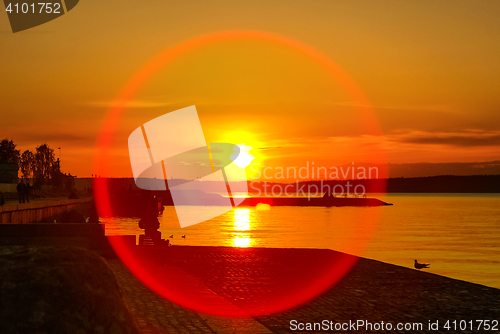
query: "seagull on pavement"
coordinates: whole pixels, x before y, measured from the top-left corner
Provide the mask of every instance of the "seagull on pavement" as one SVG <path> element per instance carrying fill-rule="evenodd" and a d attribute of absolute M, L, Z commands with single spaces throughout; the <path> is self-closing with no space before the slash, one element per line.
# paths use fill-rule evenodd
<path fill-rule="evenodd" d="M 430 264 L 419 263 L 417 260 L 414 260 L 414 265 L 416 269 L 421 270 L 419 269 L 429 268 Z"/>

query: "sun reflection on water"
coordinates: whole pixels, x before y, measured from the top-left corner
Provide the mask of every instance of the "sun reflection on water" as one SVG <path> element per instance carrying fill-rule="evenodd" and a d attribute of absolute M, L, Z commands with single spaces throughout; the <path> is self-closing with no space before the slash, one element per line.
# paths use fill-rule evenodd
<path fill-rule="evenodd" d="M 253 242 L 253 240 L 248 237 L 236 237 L 232 239 L 232 246 L 235 247 L 240 247 L 244 248 L 246 247 L 250 247 Z"/>
<path fill-rule="evenodd" d="M 233 227 L 234 230 L 239 231 L 246 231 L 250 230 L 251 225 L 250 220 L 250 209 L 243 209 L 239 208 L 234 210 Z"/>
<path fill-rule="evenodd" d="M 250 213 L 250 209 L 244 208 L 238 208 L 233 211 L 233 227 L 234 233 L 233 231 L 231 243 L 233 247 L 249 247 L 253 244 L 254 240 L 250 237 L 250 233 L 247 233 L 252 229 L 252 225 Z"/>

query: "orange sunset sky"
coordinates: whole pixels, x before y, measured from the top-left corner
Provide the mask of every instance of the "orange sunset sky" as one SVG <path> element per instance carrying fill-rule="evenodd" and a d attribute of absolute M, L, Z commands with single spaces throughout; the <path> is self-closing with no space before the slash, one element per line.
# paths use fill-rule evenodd
<path fill-rule="evenodd" d="M 302 166 L 314 160 L 316 166 L 337 166 L 348 163 L 379 163 L 385 161 L 397 167 L 389 176 L 436 175 L 445 170 L 457 174 L 483 174 L 500 169 L 500 1 L 494 1 L 285 1 L 152 1 L 135 2 L 83 0 L 70 13 L 43 25 L 13 35 L 5 12 L 0 14 L 0 137 L 13 139 L 22 152 L 45 142 L 57 150 L 61 146 L 62 170 L 83 177 L 91 176 L 97 140 L 109 108 L 117 105 L 116 98 L 132 77 L 155 57 L 200 36 L 227 31 L 255 31 L 295 41 L 307 49 L 302 49 L 263 38 L 229 38 L 191 48 L 163 66 L 125 103 L 109 155 L 112 165 L 110 176 L 131 176 L 126 137 L 138 126 L 167 112 L 196 104 L 207 141 L 249 145 L 260 166 Z M 360 99 L 319 59 L 303 50 L 312 50 L 345 73 L 367 99 Z"/>

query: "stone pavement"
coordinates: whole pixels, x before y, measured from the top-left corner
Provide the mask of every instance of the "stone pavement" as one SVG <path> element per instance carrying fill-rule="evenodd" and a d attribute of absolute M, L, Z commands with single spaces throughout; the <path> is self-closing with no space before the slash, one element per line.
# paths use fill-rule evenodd
<path fill-rule="evenodd" d="M 256 319 L 276 333 L 288 333 L 291 319 L 306 322 L 320 322 L 325 319 L 340 323 L 363 320 L 373 323 L 384 321 L 389 322 L 395 327 L 397 323 L 423 323 L 423 330 L 389 331 L 395 333 L 500 333 L 500 323 L 496 331 L 472 330 L 448 330 L 444 328 L 446 321 L 474 320 L 500 320 L 500 290 L 415 270 L 371 260 L 361 258 L 350 272 L 334 287 L 319 297 L 295 309 L 281 313 Z M 428 321 L 434 322 L 439 321 L 439 330 L 428 330 Z M 355 332 L 374 332 L 366 329 Z"/>
<path fill-rule="evenodd" d="M 200 313 L 186 309 L 167 300 L 161 297 L 143 285 L 125 266 L 119 259 L 108 259 L 108 264 L 115 273 L 119 282 L 122 287 L 124 298 L 132 312 L 135 316 L 141 333 L 148 334 L 173 333 L 270 333 L 272 332 L 250 317 L 230 318 L 211 315 Z M 219 296 L 202 284 L 196 287 L 203 292 L 213 294 L 216 299 L 222 299 L 219 301 L 230 305 L 225 307 L 236 307 L 223 298 Z M 189 274 L 184 273 L 181 269 L 177 275 L 183 275 L 182 279 L 192 279 Z"/>
<path fill-rule="evenodd" d="M 398 323 L 422 324 L 422 330 L 391 330 L 395 333 L 500 333 L 500 323 L 495 331 L 478 330 L 476 320 L 500 320 L 500 290 L 380 262 L 361 258 L 347 275 L 337 284 L 318 297 L 300 306 L 284 312 L 246 317 L 231 318 L 212 316 L 188 310 L 166 300 L 152 292 L 133 276 L 118 259 L 107 260 L 123 288 L 125 298 L 144 333 L 294 333 L 290 326 L 292 319 L 302 323 L 327 321 L 333 324 L 361 320 L 373 323 L 391 323 L 395 328 Z M 293 297 L 300 289 L 299 284 L 321 274 L 319 263 L 335 265 L 340 253 L 329 250 L 282 249 L 175 246 L 169 248 L 167 253 L 158 253 L 156 263 L 159 275 L 174 276 L 200 293 L 200 298 L 225 307 L 239 309 L 249 314 L 265 305 L 280 302 L 275 298 Z M 447 320 L 472 320 L 474 328 L 461 331 L 447 330 L 443 327 Z M 439 330 L 429 330 L 428 321 L 439 322 Z M 374 332 L 362 327 L 355 333 Z M 331 330 L 340 333 L 355 332 L 348 330 Z M 319 331 L 300 331 L 310 333 Z"/>

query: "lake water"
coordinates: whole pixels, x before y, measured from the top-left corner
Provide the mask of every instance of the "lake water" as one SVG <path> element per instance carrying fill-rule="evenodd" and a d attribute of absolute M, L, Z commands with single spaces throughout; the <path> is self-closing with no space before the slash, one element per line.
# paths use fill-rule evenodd
<path fill-rule="evenodd" d="M 166 207 L 160 220 L 163 239 L 173 235 L 171 242 L 175 245 L 197 245 L 251 247 L 310 248 L 327 248 L 412 268 L 414 259 L 431 264 L 429 272 L 494 287 L 500 288 L 500 194 L 391 194 L 386 196 L 378 195 L 369 195 L 394 204 L 393 206 L 364 208 L 360 207 L 272 207 L 268 210 L 244 207 L 235 209 L 209 221 L 182 229 L 178 227 L 174 207 Z M 104 219 L 107 235 L 128 234 L 143 234 L 137 225 L 138 219 L 128 218 Z"/>

